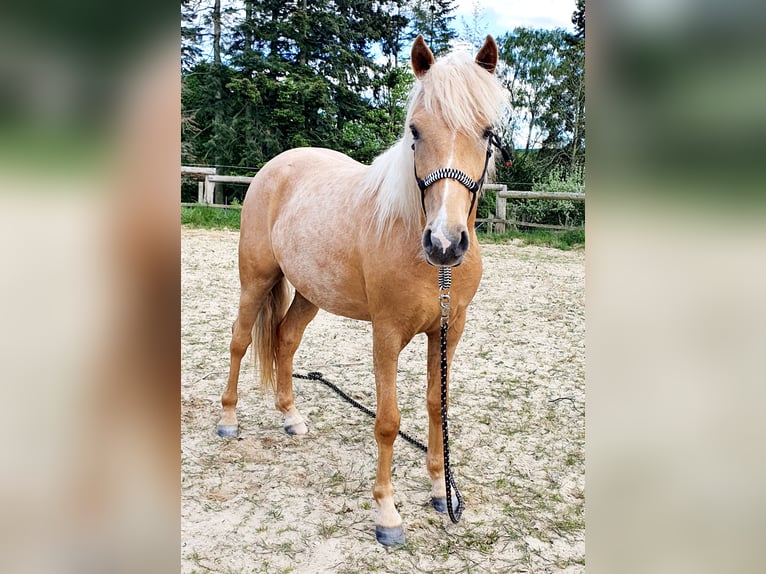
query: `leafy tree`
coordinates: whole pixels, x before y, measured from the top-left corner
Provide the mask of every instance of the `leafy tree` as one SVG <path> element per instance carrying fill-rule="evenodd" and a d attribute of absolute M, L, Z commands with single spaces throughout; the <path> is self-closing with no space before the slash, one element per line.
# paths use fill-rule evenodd
<path fill-rule="evenodd" d="M 372 108 L 367 111 L 363 118 L 348 123 L 344 126 L 343 139 L 343 150 L 359 161 L 368 163 L 394 142 L 401 137 L 406 113 L 406 101 L 415 77 L 403 67 L 392 67 L 380 78 L 375 81 Z"/>
<path fill-rule="evenodd" d="M 542 123 L 548 134 L 541 147 L 546 150 L 550 163 L 564 166 L 571 171 L 584 164 L 585 142 L 585 90 L 584 67 L 584 39 L 578 40 L 572 36 L 567 37 L 568 43 L 562 54 L 562 61 L 556 72 L 557 82 L 551 96 L 549 108 L 542 118 Z"/>
<path fill-rule="evenodd" d="M 572 17 L 572 21 L 575 26 L 575 33 L 564 35 L 565 46 L 561 52 L 562 60 L 556 71 L 556 83 L 553 91 L 549 108 L 543 119 L 544 128 L 547 132 L 547 136 L 543 142 L 542 147 L 550 164 L 561 166 L 571 172 L 584 166 L 585 151 L 585 0 L 578 0 L 577 8 Z"/>
<path fill-rule="evenodd" d="M 233 102 L 229 92 L 222 88 L 233 75 L 232 70 L 225 66 L 216 66 L 210 63 L 203 62 L 196 65 L 189 73 L 184 75 L 182 82 L 182 140 L 191 145 L 182 146 L 182 160 L 189 163 L 202 163 L 212 165 L 228 164 L 233 157 L 229 152 L 236 137 L 226 119 L 232 112 Z"/>
<path fill-rule="evenodd" d="M 478 50 L 482 45 L 486 37 L 487 33 L 486 11 L 480 0 L 473 0 L 470 20 L 463 17 L 461 19 L 463 31 L 460 35 L 460 39 L 467 41 L 471 44 Z"/>
<path fill-rule="evenodd" d="M 584 15 L 584 1 L 580 0 L 572 19 L 576 27 L 575 35 L 560 29 L 550 30 L 519 28 L 499 39 L 500 55 L 505 64 L 499 72 L 510 92 L 513 116 L 508 128 L 510 139 L 523 142 L 522 153 L 517 156 L 514 168 L 515 180 L 519 177 L 528 182 L 537 181 L 557 165 L 572 173 L 584 164 L 585 142 L 585 90 L 584 67 L 585 60 Z"/>
<path fill-rule="evenodd" d="M 548 110 L 557 79 L 556 74 L 561 61 L 561 54 L 565 47 L 565 32 L 560 29 L 550 30 L 519 27 L 499 39 L 500 56 L 506 65 L 500 71 L 502 79 L 510 93 L 512 110 L 515 114 L 511 126 L 512 134 L 523 137 L 525 152 L 541 144 L 541 133 L 544 127 L 544 114 Z"/>

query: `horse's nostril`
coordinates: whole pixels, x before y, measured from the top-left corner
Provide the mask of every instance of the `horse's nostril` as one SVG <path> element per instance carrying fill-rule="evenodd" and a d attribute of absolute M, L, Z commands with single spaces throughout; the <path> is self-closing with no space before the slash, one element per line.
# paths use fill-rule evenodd
<path fill-rule="evenodd" d="M 462 253 L 467 252 L 470 244 L 469 241 L 469 237 L 468 232 L 464 230 L 461 232 L 461 236 L 459 244 L 459 247 Z"/>
<path fill-rule="evenodd" d="M 423 236 L 422 242 L 424 250 L 428 253 L 431 253 L 433 249 L 433 246 L 431 238 L 431 229 L 426 229 Z"/>

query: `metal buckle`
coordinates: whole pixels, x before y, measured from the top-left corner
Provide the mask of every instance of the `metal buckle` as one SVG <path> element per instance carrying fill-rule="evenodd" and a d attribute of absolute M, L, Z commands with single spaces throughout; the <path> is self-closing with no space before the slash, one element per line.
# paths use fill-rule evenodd
<path fill-rule="evenodd" d="M 440 320 L 441 326 L 448 322 L 450 309 L 450 294 L 447 292 L 440 292 L 439 297 L 439 302 L 441 310 L 441 315 Z"/>

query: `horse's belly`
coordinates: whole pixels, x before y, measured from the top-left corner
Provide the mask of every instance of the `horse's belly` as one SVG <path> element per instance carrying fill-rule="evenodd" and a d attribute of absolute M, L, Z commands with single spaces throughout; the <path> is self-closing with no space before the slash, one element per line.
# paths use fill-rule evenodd
<path fill-rule="evenodd" d="M 288 281 L 308 300 L 322 309 L 334 314 L 350 318 L 362 320 L 371 320 L 363 284 L 361 277 L 356 277 L 327 261 L 325 265 L 318 265 L 314 262 L 302 264 L 294 260 L 280 264 Z"/>

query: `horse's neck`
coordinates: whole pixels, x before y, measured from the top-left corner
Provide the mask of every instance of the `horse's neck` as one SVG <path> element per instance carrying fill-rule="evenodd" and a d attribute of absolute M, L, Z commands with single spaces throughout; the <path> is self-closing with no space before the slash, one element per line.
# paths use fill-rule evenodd
<path fill-rule="evenodd" d="M 367 192 L 374 197 L 373 206 L 373 223 L 377 234 L 382 235 L 390 233 L 395 222 L 399 222 L 407 232 L 422 226 L 422 212 L 419 192 L 414 177 L 414 169 L 403 142 L 399 141 L 375 160 L 369 168 L 365 180 Z"/>

